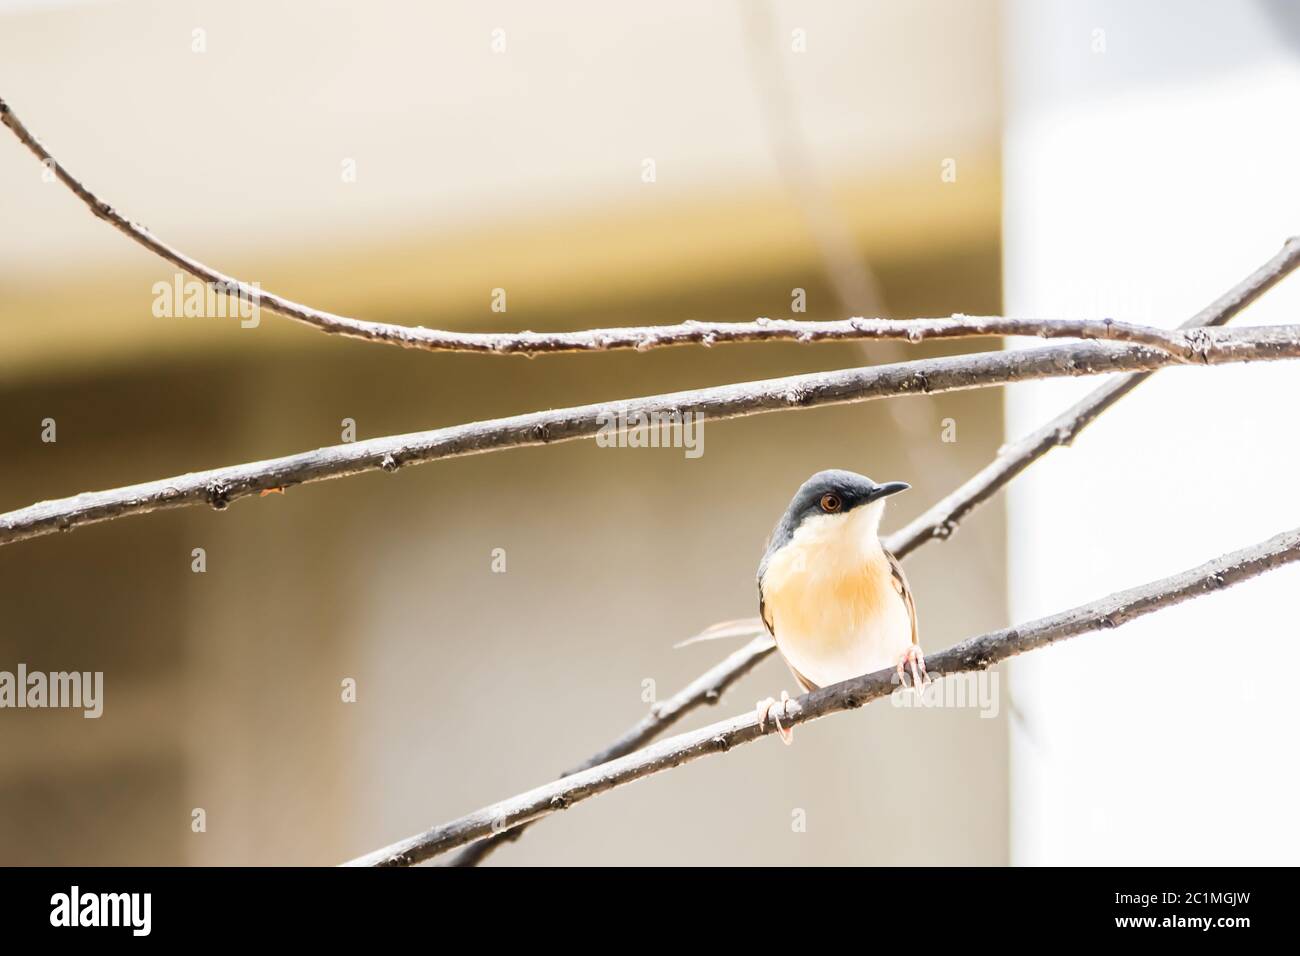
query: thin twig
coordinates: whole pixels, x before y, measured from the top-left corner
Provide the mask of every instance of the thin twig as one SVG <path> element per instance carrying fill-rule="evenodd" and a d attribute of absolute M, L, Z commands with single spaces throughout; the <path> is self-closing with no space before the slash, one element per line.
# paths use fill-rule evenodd
<path fill-rule="evenodd" d="M 354 860 L 350 865 L 404 866 L 414 864 L 488 834 L 529 822 L 621 785 L 758 739 L 776 731 L 772 721 L 760 728 L 753 712 L 661 741 L 629 755 L 523 793 Z M 986 669 L 1001 660 L 1088 632 L 1113 628 L 1152 612 L 1223 588 L 1300 559 L 1300 528 L 1276 536 L 1254 546 L 1232 552 L 1187 571 L 1134 588 L 1017 627 L 1007 628 L 972 638 L 927 659 L 928 670 L 936 676 Z M 887 669 L 824 688 L 798 698 L 798 712 L 784 723 L 789 727 L 842 711 L 853 709 L 890 694 L 898 685 L 895 671 Z"/>
<path fill-rule="evenodd" d="M 544 353 L 651 349 L 688 344 L 704 345 L 760 341 L 811 342 L 886 339 L 920 342 L 927 339 L 1016 335 L 1136 342 L 1177 355 L 1185 361 L 1196 361 L 1195 343 L 1167 330 L 1108 320 L 1041 319 L 961 316 L 900 321 L 862 318 L 820 322 L 762 319 L 751 322 L 689 322 L 668 326 L 608 328 L 573 332 L 478 333 L 449 331 L 362 320 L 319 310 L 264 290 L 208 266 L 167 243 L 96 196 L 48 152 L 1 98 L 0 121 L 96 215 L 154 254 L 220 291 L 328 333 L 362 340 L 425 350 L 532 355 Z"/>
<path fill-rule="evenodd" d="M 864 260 L 853 233 L 819 175 L 780 56 L 769 3 L 764 0 L 739 0 L 738 7 L 755 96 L 768 146 L 776 166 L 808 228 L 830 284 L 845 313 L 886 311 L 879 281 Z"/>
<path fill-rule="evenodd" d="M 1179 362 L 1169 354 L 1138 345 L 1094 342 L 939 358 L 888 365 L 810 374 L 539 412 L 333 446 L 273 459 L 216 469 L 39 503 L 0 516 L 0 545 L 130 515 L 203 504 L 222 510 L 235 500 L 275 489 L 378 470 L 393 471 L 407 465 L 519 447 L 565 442 L 699 415 L 701 420 L 721 420 L 783 410 L 866 401 L 892 396 L 956 391 L 1052 377 L 1081 376 L 1159 368 Z M 1216 364 L 1300 357 L 1300 326 L 1276 326 L 1245 331 L 1201 330 L 1198 345 L 1203 363 Z"/>
<path fill-rule="evenodd" d="M 1001 449 L 995 460 L 904 528 L 887 537 L 886 546 L 901 559 L 928 541 L 947 540 L 964 517 L 988 500 L 1018 474 L 1057 445 L 1066 444 L 1108 408 L 1152 374 L 1145 371 L 1124 376 L 1097 389 L 1040 428 Z M 1289 239 L 1275 256 L 1182 325 L 1186 329 L 1224 325 L 1300 265 L 1300 237 Z M 728 687 L 774 651 L 775 643 L 764 634 L 714 667 L 672 698 L 679 702 L 683 694 L 695 689 L 694 695 L 687 698 L 688 706 L 675 707 L 673 722 L 703 704 L 716 704 L 719 696 L 700 693 L 698 688 Z M 522 826 L 470 844 L 452 859 L 450 866 L 475 866 L 502 843 L 516 840 L 526 827 Z M 630 753 L 649 738 L 638 738 L 634 744 L 621 750 L 618 745 L 627 739 L 627 735 L 588 762 L 587 766 Z M 753 618 L 755 634 L 764 632 L 760 619 Z"/>
<path fill-rule="evenodd" d="M 763 634 L 697 678 L 669 699 L 656 703 L 645 716 L 606 748 L 564 773 L 561 777 L 568 777 L 633 752 L 679 721 L 681 717 L 704 703 L 716 703 L 727 689 L 760 662 L 776 646 L 771 638 Z M 465 867 L 476 865 L 501 843 L 517 840 L 529 824 L 523 824 L 467 846 L 449 865 Z"/>

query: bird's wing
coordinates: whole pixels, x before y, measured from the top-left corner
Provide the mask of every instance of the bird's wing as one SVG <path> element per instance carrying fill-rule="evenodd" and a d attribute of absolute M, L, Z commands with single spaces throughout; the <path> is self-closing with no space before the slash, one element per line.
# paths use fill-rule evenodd
<path fill-rule="evenodd" d="M 806 693 L 819 689 L 818 685 L 809 680 L 795 668 L 782 652 L 782 657 L 792 675 Z M 776 638 L 774 623 L 767 614 L 765 602 L 760 587 L 759 596 L 760 617 L 774 641 Z"/>
<path fill-rule="evenodd" d="M 892 583 L 905 604 L 911 622 L 912 642 L 915 645 L 919 644 L 917 615 L 911 590 L 900 562 L 890 551 L 886 550 L 884 552 L 890 564 Z"/>

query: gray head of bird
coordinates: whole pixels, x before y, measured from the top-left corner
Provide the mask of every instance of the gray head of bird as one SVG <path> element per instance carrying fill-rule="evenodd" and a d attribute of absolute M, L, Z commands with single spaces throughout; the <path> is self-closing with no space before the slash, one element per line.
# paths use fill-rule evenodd
<path fill-rule="evenodd" d="M 801 485 L 771 535 L 763 561 L 764 567 L 772 554 L 784 547 L 798 535 L 850 535 L 868 547 L 875 543 L 887 497 L 906 490 L 910 487 L 907 483 L 897 481 L 878 483 L 863 475 L 846 470 L 832 469 L 816 473 Z"/>

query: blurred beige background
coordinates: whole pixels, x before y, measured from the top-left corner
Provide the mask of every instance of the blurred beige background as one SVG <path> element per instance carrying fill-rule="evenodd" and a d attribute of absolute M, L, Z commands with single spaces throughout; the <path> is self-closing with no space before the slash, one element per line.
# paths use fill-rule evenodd
<path fill-rule="evenodd" d="M 790 315 L 791 289 L 807 289 L 809 318 L 843 317 L 826 258 L 847 242 L 879 294 L 851 310 L 903 317 L 1000 310 L 999 22 L 993 2 L 772 4 L 766 22 L 736 5 L 121 2 L 0 4 L 0 92 L 57 157 L 113 205 L 209 264 L 315 306 L 371 319 L 466 329 L 566 328 Z M 545 781 L 605 744 L 644 713 L 643 680 L 665 697 L 733 648 L 712 643 L 674 651 L 671 644 L 715 620 L 755 613 L 754 572 L 767 533 L 801 480 L 822 467 L 845 467 L 914 484 L 885 519 L 892 530 L 986 462 L 1002 440 L 1001 395 L 993 391 L 792 413 L 707 425 L 702 459 L 668 449 L 601 449 L 591 442 L 527 449 L 314 485 L 214 512 L 195 509 L 130 519 L 0 549 L 0 669 L 104 670 L 106 711 L 98 722 L 57 711 L 0 711 L 0 863 L 330 864 Z M 363 438 L 531 410 L 900 358 L 900 347 L 758 345 L 535 359 L 423 354 L 333 339 L 265 313 L 257 330 L 227 320 L 153 318 L 151 286 L 174 272 L 93 217 L 5 131 L 0 147 L 0 507 L 337 443 L 346 417 Z M 967 710 L 899 710 L 883 703 L 802 729 L 792 749 L 767 740 L 605 795 L 545 822 L 491 858 L 499 864 L 996 864 L 1008 861 L 1007 701 L 995 720 Z M 996 502 L 908 562 L 928 652 L 1005 622 L 1003 515 Z M 688 727 L 740 712 L 793 683 L 771 659 Z M 508 291 L 508 313 L 489 311 L 493 288 Z M 207 549 L 207 573 L 190 572 L 193 547 Z M 358 681 L 358 702 L 339 701 L 344 677 Z M 45 417 L 57 419 L 58 443 L 39 441 Z M 505 548 L 508 572 L 491 573 L 492 549 Z M 207 811 L 207 833 L 190 832 L 194 807 Z M 807 811 L 807 833 L 791 832 L 796 809 Z M 941 442 L 945 418 L 956 422 L 958 441 Z M 643 159 L 655 159 L 656 182 L 642 182 Z"/>

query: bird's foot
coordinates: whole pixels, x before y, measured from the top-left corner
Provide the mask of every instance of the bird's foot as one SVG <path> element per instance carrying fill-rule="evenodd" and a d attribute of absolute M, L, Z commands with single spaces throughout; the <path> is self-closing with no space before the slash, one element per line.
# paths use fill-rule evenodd
<path fill-rule="evenodd" d="M 912 679 L 912 687 L 919 692 L 931 680 L 927 674 L 924 656 L 918 644 L 911 644 L 899 659 L 896 666 L 900 686 L 908 687 L 907 676 L 910 671 Z"/>
<path fill-rule="evenodd" d="M 756 713 L 760 729 L 764 728 L 769 716 L 775 725 L 778 733 L 784 744 L 791 745 L 793 738 L 793 729 L 784 727 L 781 722 L 781 717 L 789 718 L 798 713 L 800 709 L 798 702 L 790 697 L 788 693 L 783 690 L 779 702 L 771 697 L 756 702 Z"/>

